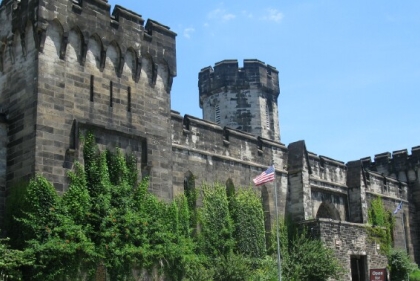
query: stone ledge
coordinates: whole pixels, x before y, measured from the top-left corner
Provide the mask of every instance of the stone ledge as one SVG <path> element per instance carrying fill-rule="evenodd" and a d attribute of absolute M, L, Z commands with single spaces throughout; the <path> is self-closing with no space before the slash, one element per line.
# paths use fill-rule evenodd
<path fill-rule="evenodd" d="M 197 149 L 192 148 L 185 146 L 173 143 L 172 146 L 173 150 L 176 149 L 189 151 L 200 154 L 213 157 L 238 163 L 258 168 L 267 169 L 267 165 L 264 165 L 253 162 L 249 162 L 237 159 L 232 157 L 221 155 L 215 154 L 205 151 Z M 287 175 L 288 173 L 287 171 L 283 170 L 275 169 L 276 172 Z"/>

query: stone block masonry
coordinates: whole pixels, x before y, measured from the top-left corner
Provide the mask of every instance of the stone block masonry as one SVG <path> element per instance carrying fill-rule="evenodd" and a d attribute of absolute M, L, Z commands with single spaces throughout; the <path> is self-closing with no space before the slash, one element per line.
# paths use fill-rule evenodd
<path fill-rule="evenodd" d="M 199 74 L 199 88 L 200 106 L 203 110 L 203 118 L 221 125 L 237 129 L 277 141 L 279 141 L 280 137 L 277 100 L 280 92 L 278 76 L 278 71 L 273 67 L 257 60 L 244 60 L 244 66 L 239 69 L 237 60 L 226 60 L 216 63 L 214 69 L 211 67 L 203 68 Z"/>
<path fill-rule="evenodd" d="M 170 109 L 170 93 L 173 79 L 176 75 L 176 34 L 167 27 L 154 20 L 144 21 L 141 15 L 117 5 L 111 13 L 110 5 L 104 0 L 69 1 L 65 0 L 2 0 L 0 8 L 0 220 L 8 190 L 20 181 L 29 179 L 36 173 L 42 174 L 53 183 L 59 193 L 65 192 L 68 184 L 66 174 L 76 160 L 82 161 L 82 143 L 79 136 L 93 130 L 101 149 L 118 147 L 135 155 L 142 175 L 150 175 L 150 190 L 167 202 L 193 184 L 198 187 L 202 182 L 219 182 L 231 187 L 250 186 L 253 178 L 271 165 L 275 164 L 280 214 L 312 225 L 326 244 L 333 248 L 346 269 L 351 272 L 352 256 L 364 257 L 368 268 L 386 266 L 385 258 L 375 252 L 375 246 L 367 240 L 363 224 L 367 224 L 369 204 L 374 198 L 381 197 L 387 210 L 393 211 L 400 201 L 404 203 L 403 209 L 398 213 L 394 237 L 395 246 L 406 250 L 420 262 L 420 181 L 418 176 L 420 164 L 420 147 L 413 148 L 410 156 L 406 150 L 377 154 L 373 163 L 369 157 L 346 163 L 307 151 L 304 140 L 285 145 L 280 142 L 280 130 L 278 117 L 278 98 L 280 91 L 278 72 L 274 67 L 257 60 L 245 60 L 241 68 L 236 60 L 224 60 L 199 72 L 199 105 L 203 110 L 204 120 L 188 115 L 183 117 Z M 275 219 L 273 183 L 255 189 L 262 196 L 267 233 Z M 334 243 L 339 240 L 341 249 Z"/>
<path fill-rule="evenodd" d="M 371 239 L 368 236 L 365 226 L 353 223 L 323 219 L 318 219 L 316 220 L 309 220 L 302 224 L 306 226 L 310 234 L 321 239 L 327 246 L 333 249 L 338 260 L 345 266 L 344 268 L 345 272 L 341 280 L 353 280 L 350 266 L 352 257 L 366 257 L 366 261 L 369 268 L 386 268 L 388 263 L 386 256 L 381 253 L 377 244 Z M 364 275 L 367 276 L 368 269 L 366 266 L 365 269 Z"/>
<path fill-rule="evenodd" d="M 218 124 L 187 115 L 182 118 L 179 113 L 172 111 L 172 135 L 173 183 L 175 195 L 184 192 L 187 177 L 193 175 L 197 187 L 203 182 L 213 183 L 232 184 L 235 188 L 244 187 L 251 187 L 252 179 L 265 170 L 269 166 L 274 164 L 276 168 L 276 183 L 279 191 L 278 198 L 280 212 L 283 217 L 286 213 L 287 195 L 287 148 L 281 143 L 259 137 L 239 130 L 228 128 L 222 128 Z M 273 224 L 275 211 L 273 183 L 254 188 L 262 197 L 266 214 L 266 220 Z"/>
<path fill-rule="evenodd" d="M 173 78 L 176 74 L 175 34 L 166 26 L 152 20 L 145 22 L 141 16 L 120 6 L 116 6 L 110 15 L 110 4 L 101 0 L 71 1 L 63 0 L 39 1 L 25 0 L 21 1 L 3 1 L 0 7 L 0 42 L 7 42 L 1 45 L 0 100 L 8 116 L 7 186 L 11 187 L 18 180 L 31 177 L 35 173 L 41 173 L 51 181 L 59 192 L 65 191 L 67 183 L 66 171 L 71 167 L 71 162 L 81 157 L 74 146 L 74 121 L 101 134 L 118 135 L 120 140 L 116 145 L 128 143 L 120 138 L 135 136 L 143 141 L 132 146 L 141 149 L 138 154 L 147 153 L 142 158 L 148 161 L 142 166 L 151 176 L 151 190 L 168 201 L 172 198 L 171 156 L 170 113 L 170 94 Z"/>

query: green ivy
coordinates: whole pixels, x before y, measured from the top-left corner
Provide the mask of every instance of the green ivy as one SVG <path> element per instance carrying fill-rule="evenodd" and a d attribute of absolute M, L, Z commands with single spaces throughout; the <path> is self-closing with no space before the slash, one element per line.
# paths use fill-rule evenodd
<path fill-rule="evenodd" d="M 409 276 L 409 280 L 412 281 L 420 281 L 420 268 L 419 270 L 418 268 L 414 270 Z"/>
<path fill-rule="evenodd" d="M 418 269 L 417 265 L 410 260 L 410 258 L 405 251 L 398 250 L 392 249 L 388 256 L 388 261 L 390 273 L 391 280 L 396 280 L 407 281 L 411 280 L 410 274 L 414 273 Z"/>
<path fill-rule="evenodd" d="M 93 278 L 99 265 L 104 266 L 110 280 L 135 280 L 146 271 L 154 278 L 161 274 L 168 280 L 179 281 L 238 280 L 276 280 L 276 259 L 267 255 L 263 210 L 259 196 L 250 189 L 237 188 L 237 193 L 231 181 L 227 187 L 218 183 L 212 185 L 203 183 L 200 188 L 195 189 L 193 176 L 190 177 L 186 192 L 169 203 L 164 202 L 148 191 L 149 183 L 148 178 L 138 179 L 136 157 L 126 155 L 119 149 L 99 151 L 93 133 L 87 133 L 83 138 L 83 164 L 75 163 L 73 171 L 69 172 L 69 189 L 60 197 L 51 183 L 41 176 L 37 176 L 28 183 L 15 188 L 8 201 L 7 224 L 7 233 L 11 235 L 10 245 L 0 240 L 0 270 L 10 276 L 27 280 L 89 280 Z M 288 226 L 281 228 L 282 252 L 286 252 L 284 264 L 287 272 L 316 271 L 316 264 L 329 253 L 319 242 L 310 242 L 303 236 L 291 236 Z M 328 274 L 331 264 L 322 263 L 323 273 Z M 198 195 L 202 195 L 202 206 L 197 206 Z M 308 251 L 312 252 L 307 259 L 303 254 Z M 133 276 L 133 272 L 139 272 L 139 276 Z M 317 275 L 300 275 L 312 277 Z"/>
<path fill-rule="evenodd" d="M 330 278 L 334 278 L 338 279 L 343 270 L 332 249 L 326 247 L 320 239 L 316 239 L 311 237 L 305 228 L 300 228 L 287 218 L 279 223 L 279 234 L 281 257 L 282 275 L 285 280 L 307 280 L 322 281 Z M 276 247 L 276 234 L 274 229 L 272 236 L 272 244 L 274 248 Z M 272 250 L 277 258 L 277 248 Z"/>
<path fill-rule="evenodd" d="M 266 242 L 265 237 L 264 216 L 262 204 L 260 199 L 252 189 L 240 189 L 233 199 L 233 212 L 232 216 L 234 221 L 235 227 L 234 235 L 236 242 L 236 248 L 238 252 L 246 256 L 254 258 L 263 258 L 266 254 Z"/>
<path fill-rule="evenodd" d="M 10 239 L 0 239 L 0 281 L 13 280 L 22 280 L 22 274 L 21 270 L 20 270 L 22 266 L 30 266 L 34 263 L 34 258 L 26 252 L 21 250 L 11 249 L 8 243 Z"/>
<path fill-rule="evenodd" d="M 233 249 L 234 244 L 233 235 L 233 222 L 229 210 L 229 205 L 226 193 L 226 189 L 222 184 L 216 183 L 213 185 L 202 184 L 203 198 L 203 206 L 200 212 L 200 237 L 201 249 L 204 254 L 211 257 L 227 256 Z"/>
<path fill-rule="evenodd" d="M 381 198 L 377 197 L 371 201 L 371 205 L 368 211 L 368 221 L 370 225 L 368 228 L 369 237 L 374 241 L 380 245 L 380 249 L 384 254 L 388 254 L 392 247 L 393 238 L 392 234 L 394 228 L 395 220 L 391 212 L 387 211 L 384 206 Z"/>

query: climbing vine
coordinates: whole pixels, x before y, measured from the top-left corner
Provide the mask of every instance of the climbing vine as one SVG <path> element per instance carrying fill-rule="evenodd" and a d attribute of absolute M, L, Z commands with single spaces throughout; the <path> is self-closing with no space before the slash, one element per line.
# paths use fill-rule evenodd
<path fill-rule="evenodd" d="M 236 248 L 239 253 L 254 258 L 263 258 L 266 254 L 266 243 L 265 236 L 264 217 L 262 204 L 260 199 L 252 189 L 240 189 L 238 193 L 234 196 L 233 211 L 232 217 L 234 218 L 235 228 L 234 234 L 236 242 Z"/>
<path fill-rule="evenodd" d="M 381 198 L 377 197 L 371 201 L 371 205 L 368 211 L 368 221 L 370 226 L 368 226 L 369 237 L 373 240 L 380 245 L 380 249 L 384 254 L 388 254 L 392 247 L 393 236 L 392 235 L 394 227 L 395 220 L 391 212 L 387 211 L 384 206 Z"/>
<path fill-rule="evenodd" d="M 229 210 L 229 205 L 225 187 L 222 185 L 217 183 L 213 185 L 207 185 L 205 183 L 202 187 L 203 193 L 203 206 L 200 215 L 200 226 L 201 230 L 200 237 L 201 248 L 204 254 L 211 257 L 226 256 L 233 250 L 234 243 L 233 238 L 233 222 Z"/>
<path fill-rule="evenodd" d="M 228 187 L 219 183 L 211 184 L 204 183 L 195 189 L 193 176 L 188 177 L 186 194 L 176 198 L 170 203 L 164 202 L 148 191 L 149 185 L 148 178 L 138 179 L 137 163 L 134 157 L 125 154 L 119 149 L 100 151 L 91 132 L 83 137 L 83 164 L 75 163 L 74 168 L 69 174 L 69 188 L 64 194 L 59 195 L 52 184 L 41 176 L 34 177 L 29 183 L 20 185 L 11 193 L 7 210 L 7 232 L 11 237 L 11 241 L 0 241 L 0 272 L 7 272 L 9 281 L 21 278 L 28 280 L 89 280 L 103 269 L 111 280 L 135 280 L 164 275 L 166 279 L 175 281 L 202 280 L 272 280 L 277 275 L 275 257 L 267 256 L 263 210 L 260 198 L 252 189 L 234 188 L 232 181 Z M 305 248 L 298 252 L 300 240 L 293 244 L 296 260 L 303 257 L 297 254 L 305 252 Z M 314 260 L 306 259 L 305 263 L 314 265 L 318 256 L 313 256 Z M 196 205 L 198 201 L 202 202 L 201 206 Z M 291 266 L 292 262 L 284 265 Z"/>

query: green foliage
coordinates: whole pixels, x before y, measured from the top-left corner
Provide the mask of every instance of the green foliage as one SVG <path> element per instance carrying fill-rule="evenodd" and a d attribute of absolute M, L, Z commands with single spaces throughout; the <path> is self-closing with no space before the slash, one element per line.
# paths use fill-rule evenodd
<path fill-rule="evenodd" d="M 208 258 L 203 255 L 193 255 L 195 256 L 191 256 L 191 258 L 185 267 L 185 273 L 184 277 L 181 281 L 207 281 L 212 280 L 214 279 L 215 269 L 210 265 L 209 264 Z"/>
<path fill-rule="evenodd" d="M 390 274 L 391 280 L 397 280 L 406 281 L 411 280 L 411 276 L 409 280 L 409 275 L 417 270 L 418 270 L 417 265 L 411 262 L 410 258 L 405 251 L 398 250 L 392 249 L 394 250 L 391 250 L 388 256 L 388 263 L 390 271 Z"/>
<path fill-rule="evenodd" d="M 184 194 L 187 200 L 189 212 L 189 225 L 192 230 L 193 230 L 194 234 L 195 237 L 196 235 L 195 230 L 196 230 L 198 223 L 197 199 L 198 193 L 195 187 L 195 177 L 191 174 L 185 179 L 186 181 L 186 185 L 184 190 Z"/>
<path fill-rule="evenodd" d="M 148 191 L 149 179 L 138 180 L 137 164 L 134 157 L 125 155 L 117 148 L 100 152 L 92 134 L 88 133 L 83 140 L 84 166 L 78 163 L 68 175 L 70 182 L 68 190 L 60 197 L 52 185 L 43 177 L 37 176 L 27 184 L 23 184 L 13 189 L 8 203 L 7 224 L 7 233 L 12 234 L 11 246 L 0 240 L 0 271 L 6 274 L 33 280 L 88 280 L 93 277 L 99 265 L 104 265 L 110 280 L 133 280 L 133 270 L 146 270 L 152 274 L 163 274 L 167 280 L 177 281 L 240 280 L 260 281 L 277 280 L 276 259 L 266 255 L 265 232 L 263 210 L 260 199 L 252 189 L 238 189 L 237 193 L 231 181 L 227 187 L 217 183 L 213 185 L 203 184 L 201 190 L 203 206 L 197 208 L 198 191 L 195 187 L 193 174 L 188 178 L 186 194 L 176 198 L 170 203 L 163 202 Z M 285 224 L 281 226 L 281 242 L 286 276 L 304 278 L 299 280 L 321 280 L 321 276 L 334 276 L 335 265 L 330 255 L 320 242 L 307 239 L 305 234 L 293 234 L 294 229 Z M 323 260 L 328 258 L 328 264 Z"/>
<path fill-rule="evenodd" d="M 381 198 L 377 196 L 377 198 L 371 201 L 371 206 L 368 211 L 368 221 L 371 226 L 368 229 L 369 233 L 369 237 L 375 241 L 376 243 L 380 244 L 380 248 L 383 253 L 388 254 L 392 247 L 392 236 L 395 220 L 391 212 L 387 211 L 384 206 Z"/>
<path fill-rule="evenodd" d="M 203 192 L 203 206 L 200 215 L 200 225 L 201 229 L 200 238 L 201 249 L 204 254 L 210 257 L 218 257 L 222 255 L 226 257 L 233 249 L 234 244 L 233 237 L 233 222 L 230 215 L 225 187 L 218 183 L 216 183 L 212 186 L 203 184 L 202 188 Z"/>
<path fill-rule="evenodd" d="M 420 271 L 418 268 L 414 270 L 409 276 L 409 280 L 412 281 L 420 281 Z"/>
<path fill-rule="evenodd" d="M 253 262 L 253 268 L 255 268 L 251 274 L 249 280 L 256 281 L 277 281 L 278 279 L 278 270 L 277 259 L 271 256 L 265 256 L 264 258 L 260 259 L 255 259 Z"/>
<path fill-rule="evenodd" d="M 261 201 L 252 189 L 240 189 L 238 193 L 235 196 L 233 202 L 233 212 L 232 216 L 235 223 L 235 230 L 234 235 L 236 242 L 236 248 L 238 252 L 246 256 L 254 258 L 263 258 L 266 254 L 266 246 L 263 207 Z"/>
<path fill-rule="evenodd" d="M 36 280 L 78 279 L 83 274 L 90 276 L 94 274 L 98 264 L 104 264 L 111 280 L 128 280 L 133 268 L 157 269 L 174 280 L 181 280 L 189 263 L 194 263 L 194 245 L 190 236 L 188 204 L 185 197 L 180 197 L 171 204 L 165 204 L 148 192 L 148 179 L 137 183 L 137 171 L 134 157 L 125 157 L 120 150 L 99 152 L 93 134 L 87 134 L 84 139 L 83 153 L 85 166 L 76 163 L 74 171 L 69 173 L 70 184 L 68 190 L 62 197 L 58 196 L 54 188 L 45 178 L 38 176 L 25 187 L 19 188 L 10 201 L 19 203 L 12 210 L 9 216 L 11 222 L 9 226 L 20 224 L 22 231 L 21 237 L 16 236 L 25 253 L 35 257 L 35 262 L 25 270 L 25 274 Z M 8 231 L 14 230 L 10 226 Z"/>
<path fill-rule="evenodd" d="M 343 270 L 334 254 L 332 249 L 326 247 L 321 240 L 312 238 L 310 236 L 305 228 L 300 229 L 289 220 L 287 219 L 279 224 L 279 232 L 281 249 L 282 275 L 286 280 L 310 280 L 319 281 L 326 280 L 329 278 L 338 278 L 342 271 Z M 275 239 L 275 234 L 272 234 L 273 240 Z M 272 244 L 277 245 L 274 241 Z"/>
<path fill-rule="evenodd" d="M 28 182 L 21 181 L 10 189 L 10 193 L 6 201 L 5 212 L 5 228 L 9 237 L 15 238 L 9 242 L 11 247 L 15 249 L 23 249 L 25 245 L 24 230 L 24 225 L 20 222 L 15 220 L 15 217 L 22 217 L 25 211 L 29 208 L 30 204 L 26 201 L 26 197 Z"/>
<path fill-rule="evenodd" d="M 226 281 L 224 280 L 239 281 L 248 280 L 252 271 L 249 260 L 245 257 L 239 254 L 235 254 L 231 252 L 224 256 L 217 257 L 212 261 L 214 262 L 213 267 L 215 268 L 215 272 L 213 280 L 218 281 Z"/>
<path fill-rule="evenodd" d="M 33 257 L 26 252 L 18 250 L 11 249 L 8 244 L 8 239 L 0 239 L 0 280 L 21 280 L 22 276 L 20 269 L 23 266 L 27 266 L 32 265 L 33 261 Z"/>
<path fill-rule="evenodd" d="M 388 256 L 388 266 L 390 270 L 391 280 L 409 280 L 409 275 L 417 269 L 417 266 L 411 262 L 409 257 L 405 251 L 392 249 L 392 236 L 395 220 L 391 212 L 387 211 L 384 207 L 381 198 L 379 197 L 371 201 L 371 206 L 368 211 L 368 221 L 373 226 L 369 228 L 369 236 L 375 241 L 380 244 L 382 252 Z"/>

